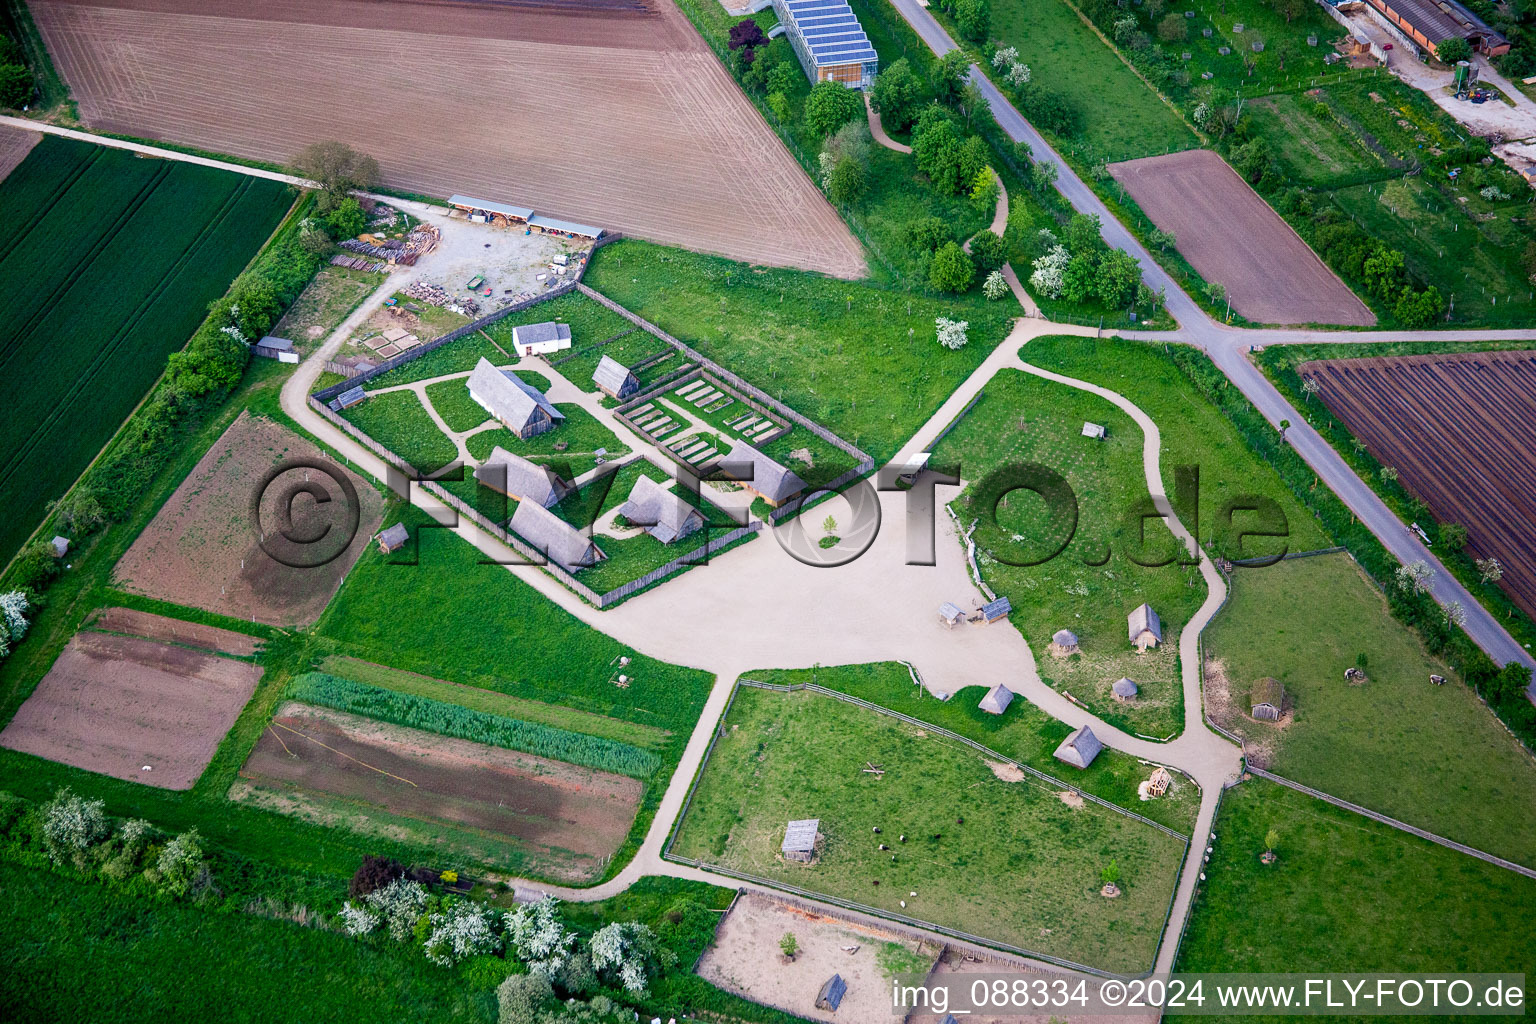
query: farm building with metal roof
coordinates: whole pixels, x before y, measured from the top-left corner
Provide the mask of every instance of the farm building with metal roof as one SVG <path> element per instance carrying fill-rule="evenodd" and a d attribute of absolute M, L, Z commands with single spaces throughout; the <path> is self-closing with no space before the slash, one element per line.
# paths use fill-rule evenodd
<path fill-rule="evenodd" d="M 878 56 L 846 0 L 773 0 L 773 7 L 805 72 L 813 82 L 836 81 L 856 90 L 870 88 L 878 68 Z"/>
<path fill-rule="evenodd" d="M 467 381 L 470 397 L 521 439 L 527 439 L 550 430 L 566 417 L 542 393 L 513 374 L 499 370 L 487 359 L 482 357 Z"/>
<path fill-rule="evenodd" d="M 1493 57 L 1507 53 L 1510 48 L 1509 40 L 1455 0 L 1370 0 L 1370 4 L 1383 17 L 1419 47 L 1438 57 L 1438 45 L 1449 38 L 1465 39 L 1474 51 Z"/>

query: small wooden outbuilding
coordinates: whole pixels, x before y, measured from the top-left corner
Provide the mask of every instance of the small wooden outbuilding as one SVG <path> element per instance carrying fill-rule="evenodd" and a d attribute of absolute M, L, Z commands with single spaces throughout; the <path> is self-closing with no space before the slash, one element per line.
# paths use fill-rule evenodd
<path fill-rule="evenodd" d="M 61 536 L 55 536 L 49 543 L 55 557 L 61 558 L 65 556 L 69 550 L 70 542 L 65 538 Z"/>
<path fill-rule="evenodd" d="M 1141 651 L 1159 645 L 1163 640 L 1163 632 L 1159 616 L 1149 604 L 1143 603 L 1131 612 L 1128 617 L 1128 631 L 1130 642 Z"/>
<path fill-rule="evenodd" d="M 846 993 L 847 988 L 846 983 L 839 974 L 835 974 L 822 985 L 815 1002 L 816 1008 L 831 1012 L 835 1012 L 838 1008 L 842 999 Z"/>
<path fill-rule="evenodd" d="M 407 542 L 409 535 L 407 527 L 402 523 L 397 523 L 378 533 L 377 539 L 381 552 L 388 554 L 399 549 Z"/>
<path fill-rule="evenodd" d="M 639 391 L 640 385 L 638 379 L 630 369 L 608 355 L 603 355 L 592 376 L 593 381 L 600 391 L 612 398 L 621 400 L 629 397 Z"/>
<path fill-rule="evenodd" d="M 980 710 L 994 714 L 1003 714 L 1015 695 L 1010 690 L 1001 684 L 997 684 L 987 691 L 979 705 Z"/>
<path fill-rule="evenodd" d="M 1087 725 L 1072 732 L 1053 753 L 1057 759 L 1081 769 L 1086 769 L 1104 747 Z"/>
<path fill-rule="evenodd" d="M 999 597 L 985 604 L 970 620 L 975 623 L 988 624 L 1006 618 L 1011 612 L 1011 601 L 1006 597 Z"/>
<path fill-rule="evenodd" d="M 1058 657 L 1065 657 L 1079 652 L 1079 639 L 1075 633 L 1069 630 L 1064 629 L 1056 632 L 1053 636 L 1048 648 L 1052 655 Z"/>
<path fill-rule="evenodd" d="M 1122 702 L 1128 702 L 1136 699 L 1139 694 L 1139 688 L 1138 684 L 1126 677 L 1122 677 L 1112 684 L 1112 694 L 1115 700 Z"/>
<path fill-rule="evenodd" d="M 819 819 L 803 819 L 788 821 L 785 837 L 781 846 L 781 852 L 787 860 L 809 863 L 815 855 L 815 844 L 818 837 Z"/>
<path fill-rule="evenodd" d="M 1099 440 L 1103 440 L 1107 435 L 1107 431 L 1104 425 L 1089 422 L 1085 422 L 1082 429 L 1081 436 Z"/>
<path fill-rule="evenodd" d="M 939 606 L 938 615 L 940 623 L 947 628 L 952 628 L 962 622 L 965 617 L 963 610 L 952 602 L 944 602 Z"/>
<path fill-rule="evenodd" d="M 1277 721 L 1283 712 L 1284 702 L 1284 687 L 1280 681 L 1272 677 L 1263 677 L 1254 683 L 1250 692 L 1250 713 L 1254 719 L 1268 721 Z"/>

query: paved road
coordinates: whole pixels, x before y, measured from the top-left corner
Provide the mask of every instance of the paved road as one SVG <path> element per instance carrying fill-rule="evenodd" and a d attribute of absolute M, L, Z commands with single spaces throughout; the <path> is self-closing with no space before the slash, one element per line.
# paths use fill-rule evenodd
<path fill-rule="evenodd" d="M 990 102 L 993 115 L 1010 139 L 1028 144 L 1035 160 L 1057 167 L 1057 186 L 1076 211 L 1099 215 L 1107 242 L 1136 256 L 1149 286 L 1164 292 L 1166 307 L 1182 326 L 1178 332 L 1137 335 L 1148 340 L 1178 341 L 1198 345 L 1274 426 L 1287 419 L 1293 424 L 1285 436 L 1318 475 L 1399 559 L 1407 563 L 1424 560 L 1436 573 L 1432 594 L 1443 607 L 1457 602 L 1466 613 L 1466 632 L 1500 665 L 1516 660 L 1536 669 L 1536 661 L 1437 559 L 1286 400 L 1245 355 L 1251 345 L 1326 342 L 1353 343 L 1400 340 L 1455 340 L 1536 339 L 1536 329 L 1423 333 L 1401 332 L 1339 332 L 1268 330 L 1246 331 L 1215 323 L 1170 276 L 974 63 L 969 74 Z M 918 0 L 892 0 L 895 8 L 939 56 L 958 47 Z M 1528 692 L 1536 700 L 1535 678 Z"/>

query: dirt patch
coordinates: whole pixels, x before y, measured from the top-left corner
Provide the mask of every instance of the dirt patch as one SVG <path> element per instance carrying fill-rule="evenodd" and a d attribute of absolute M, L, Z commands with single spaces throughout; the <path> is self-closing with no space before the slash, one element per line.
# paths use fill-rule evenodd
<path fill-rule="evenodd" d="M 100 0 L 94 3 L 37 2 L 31 11 L 88 125 L 283 163 L 310 142 L 335 138 L 379 157 L 385 185 L 438 196 L 465 193 L 730 258 L 856 277 L 867 273 L 862 248 L 681 13 L 666 0 L 611 3 L 436 3 L 276 0 L 257 4 L 195 0 Z"/>
<path fill-rule="evenodd" d="M 263 670 L 258 666 L 145 639 L 86 632 L 72 638 L 42 681 L 0 735 L 0 745 L 105 775 L 174 790 L 188 790 L 199 777 L 255 689 Z"/>
<path fill-rule="evenodd" d="M 1025 773 L 1018 766 L 1009 763 L 986 760 L 987 766 L 999 780 L 1007 782 L 1021 782 L 1026 778 Z"/>
<path fill-rule="evenodd" d="M 549 860 L 563 863 L 550 869 L 576 881 L 595 877 L 626 837 L 643 792 L 642 782 L 530 755 L 388 724 L 336 711 L 290 703 L 281 708 L 240 771 L 241 778 L 261 788 L 314 794 L 372 805 L 393 816 L 492 833 L 522 841 Z"/>
<path fill-rule="evenodd" d="M 117 565 L 114 580 L 125 589 L 170 602 L 277 626 L 306 625 L 317 619 L 381 522 L 383 501 L 372 485 L 348 470 L 339 470 L 351 481 L 359 507 L 356 533 L 334 559 L 308 569 L 282 564 L 264 550 L 251 515 L 251 503 L 269 470 L 287 459 L 313 459 L 332 464 L 315 445 L 273 421 L 242 413 L 202 458 Z M 303 493 L 293 500 L 291 536 L 316 536 L 330 526 L 330 538 L 345 540 L 346 512 L 352 500 L 334 479 L 311 469 L 287 471 L 263 491 L 262 524 L 280 523 L 282 498 L 291 486 L 315 485 L 330 499 L 322 503 Z"/>
<path fill-rule="evenodd" d="M 262 644 L 258 638 L 233 631 L 122 607 L 112 607 L 97 610 L 85 623 L 90 628 L 105 632 L 131 635 L 238 656 L 250 656 L 256 654 Z"/>
<path fill-rule="evenodd" d="M 759 893 L 747 893 L 737 900 L 718 928 L 714 942 L 700 960 L 696 973 L 715 985 L 749 999 L 813 1020 L 872 1022 L 897 1019 L 891 1015 L 890 981 L 879 963 L 880 952 L 887 943 L 897 943 L 915 955 L 919 944 L 899 933 L 828 917 Z M 849 988 L 836 1015 L 814 1007 L 820 987 L 834 972 L 842 976 Z M 800 947 L 794 961 L 786 963 L 777 954 L 779 941 L 785 933 L 793 933 Z M 923 959 L 929 963 L 937 951 L 932 949 Z"/>
<path fill-rule="evenodd" d="M 1372 325 L 1377 321 L 1371 312 L 1262 198 L 1215 152 L 1194 149 L 1179 153 L 1113 164 L 1108 168 L 1158 228 L 1176 235 L 1178 249 L 1207 281 L 1223 284 L 1235 312 L 1260 323 Z"/>
<path fill-rule="evenodd" d="M 1007 960 L 975 957 L 951 948 L 938 962 L 929 976 L 931 983 L 944 983 L 955 997 L 969 996 L 973 981 L 969 976 L 1006 974 L 1028 980 L 1032 993 L 1041 984 L 1046 985 L 1049 992 L 1056 992 L 1059 982 L 1065 982 L 1069 991 L 1074 990 L 1081 976 L 1048 970 Z M 1154 1014 L 1093 1015 L 1059 1011 L 1040 1014 L 1010 1013 L 1003 1015 L 973 1013 L 957 1017 L 967 1024 L 1053 1024 L 1067 1019 L 1073 1024 L 1154 1024 L 1158 1017 Z M 912 1013 L 902 1024 L 940 1024 L 945 1015 L 937 1013 Z"/>
<path fill-rule="evenodd" d="M 1437 521 L 1463 523 L 1468 531 L 1467 552 L 1475 558 L 1496 557 L 1505 571 L 1499 585 L 1525 613 L 1536 616 L 1536 515 L 1536 449 L 1528 441 L 1536 432 L 1536 350 L 1319 361 L 1300 365 L 1297 372 L 1319 383 L 1322 400 L 1383 464 L 1395 468 L 1404 487 L 1429 505 Z"/>
<path fill-rule="evenodd" d="M 382 283 L 383 277 L 328 265 L 318 272 L 272 331 L 274 335 L 295 341 L 304 353 L 311 351 L 320 340 L 328 336 L 366 296 Z"/>
<path fill-rule="evenodd" d="M 1085 804 L 1083 797 L 1077 792 L 1070 790 L 1060 791 L 1056 794 L 1063 804 L 1075 809 L 1081 809 Z"/>
<path fill-rule="evenodd" d="M 8 126 L 0 126 L 0 181 L 4 180 L 25 158 L 41 138 L 40 133 Z"/>

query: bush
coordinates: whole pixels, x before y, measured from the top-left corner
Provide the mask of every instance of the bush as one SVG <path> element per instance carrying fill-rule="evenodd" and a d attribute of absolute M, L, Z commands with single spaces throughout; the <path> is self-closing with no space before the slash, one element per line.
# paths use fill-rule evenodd
<path fill-rule="evenodd" d="M 0 107 L 19 109 L 30 104 L 36 90 L 33 73 L 24 63 L 2 63 L 0 67 Z"/>
<path fill-rule="evenodd" d="M 871 106 L 881 117 L 883 126 L 889 131 L 904 131 L 910 127 L 923 101 L 923 91 L 922 84 L 912 70 L 907 58 L 902 57 L 881 71 L 875 79 L 870 91 Z"/>
<path fill-rule="evenodd" d="M 456 900 L 446 904 L 440 912 L 429 915 L 430 931 L 423 944 L 427 959 L 438 966 L 453 966 L 472 957 L 498 953 L 502 946 L 502 938 L 498 932 L 496 914 L 485 905 L 463 900 Z"/>
<path fill-rule="evenodd" d="M 1453 65 L 1460 61 L 1470 60 L 1472 53 L 1471 46 L 1465 38 L 1453 37 L 1441 41 L 1435 48 L 1437 59 L 1444 63 Z"/>
<path fill-rule="evenodd" d="M 1007 244 L 1001 236 L 987 230 L 976 235 L 970 242 L 970 254 L 978 274 L 987 275 L 1001 267 L 1007 260 Z"/>
<path fill-rule="evenodd" d="M 545 725 L 517 720 L 427 698 L 388 690 L 315 671 L 298 676 L 289 684 L 288 695 L 294 699 L 443 735 L 510 749 L 637 778 L 646 779 L 660 767 L 659 756 L 621 742 L 576 733 Z"/>
<path fill-rule="evenodd" d="M 1158 23 L 1158 37 L 1165 42 L 1184 42 L 1188 37 L 1187 19 L 1180 13 L 1175 12 L 1167 15 Z"/>
<path fill-rule="evenodd" d="M 905 233 L 906 243 L 918 254 L 931 254 L 953 238 L 948 222 L 936 216 L 930 216 L 911 222 L 907 227 Z"/>
<path fill-rule="evenodd" d="M 497 989 L 498 1015 L 498 1024 L 536 1024 L 543 1019 L 543 1013 L 555 1003 L 553 991 L 548 979 L 538 975 L 529 974 L 521 975 L 514 974 L 506 978 Z"/>
<path fill-rule="evenodd" d="M 405 876 L 405 868 L 400 862 L 391 858 L 365 854 L 360 866 L 354 874 L 349 884 L 348 895 L 354 898 L 361 898 Z"/>
<path fill-rule="evenodd" d="M 654 973 L 673 965 L 677 958 L 675 953 L 661 946 L 654 932 L 645 925 L 637 922 L 615 923 L 602 927 L 590 938 L 588 947 L 594 968 L 605 981 L 621 984 L 627 992 L 644 993 Z"/>
<path fill-rule="evenodd" d="M 1024 113 L 1036 126 L 1063 138 L 1073 138 L 1081 134 L 1083 127 L 1082 115 L 1070 98 L 1063 93 L 1031 84 L 1022 94 Z"/>
<path fill-rule="evenodd" d="M 531 973 L 547 978 L 554 978 L 563 970 L 578 937 L 564 926 L 557 909 L 560 902 L 549 895 L 535 902 L 521 905 L 507 917 L 507 936 L 509 944 L 519 960 L 527 964 Z"/>
<path fill-rule="evenodd" d="M 991 10 L 989 0 L 956 0 L 954 7 L 955 20 L 962 36 L 973 42 L 982 42 L 986 39 L 990 29 Z"/>
<path fill-rule="evenodd" d="M 340 239 L 352 238 L 362 233 L 366 225 L 366 217 L 357 199 L 349 196 L 336 204 L 325 217 L 325 222 L 331 236 Z"/>
<path fill-rule="evenodd" d="M 813 87 L 806 101 L 804 115 L 805 126 L 817 137 L 825 137 L 833 134 L 844 125 L 860 116 L 862 112 L 862 100 L 859 93 L 838 82 L 823 81 Z"/>
<path fill-rule="evenodd" d="M 863 166 L 856 160 L 846 156 L 838 160 L 830 177 L 828 188 L 828 196 L 834 203 L 845 205 L 855 202 L 866 190 L 867 182 Z"/>
<path fill-rule="evenodd" d="M 145 871 L 144 877 L 159 894 L 176 898 L 184 897 L 192 891 L 195 883 L 206 874 L 207 868 L 200 837 L 195 828 L 174 837 L 161 851 L 153 866 Z"/>
<path fill-rule="evenodd" d="M 84 868 L 86 853 L 109 837 L 112 827 L 105 813 L 103 799 L 87 800 L 74 794 L 67 787 L 58 791 L 53 800 L 42 808 L 42 838 L 45 850 L 55 864 L 69 861 L 79 868 Z"/>
<path fill-rule="evenodd" d="M 939 291 L 959 294 L 969 288 L 975 272 L 971 259 L 957 243 L 951 241 L 942 246 L 935 254 L 929 268 L 929 283 Z"/>

